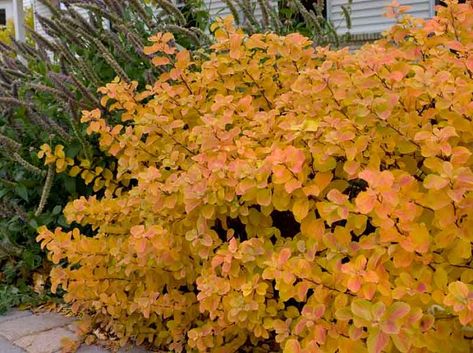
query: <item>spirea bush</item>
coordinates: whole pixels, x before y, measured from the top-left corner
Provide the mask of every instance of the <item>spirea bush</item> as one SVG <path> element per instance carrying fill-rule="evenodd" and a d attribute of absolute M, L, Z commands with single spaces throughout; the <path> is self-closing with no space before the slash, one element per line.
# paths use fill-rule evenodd
<path fill-rule="evenodd" d="M 96 137 L 85 135 L 86 125 L 79 122 L 82 109 L 92 109 L 100 104 L 95 92 L 118 75 L 124 81 L 136 80 L 141 85 L 153 83 L 155 78 L 165 67 L 154 67 L 143 50 L 149 36 L 158 32 L 172 32 L 175 36 L 175 45 L 190 49 L 207 48 L 212 39 L 207 34 L 214 17 L 202 0 L 186 0 L 184 6 L 176 7 L 172 0 L 63 0 L 58 8 L 58 1 L 36 0 L 51 13 L 45 17 L 37 15 L 35 19 L 44 31 L 33 32 L 33 10 L 29 8 L 25 21 L 28 26 L 26 42 L 18 42 L 9 37 L 14 33 L 13 23 L 9 23 L 7 30 L 0 29 L 0 292 L 11 293 L 0 296 L 0 314 L 21 298 L 29 298 L 33 288 L 41 295 L 48 293 L 49 283 L 44 281 L 49 265 L 35 240 L 38 226 L 45 225 L 52 228 L 59 226 L 68 227 L 61 213 L 67 201 L 96 192 L 111 184 L 116 163 L 98 149 Z M 248 33 L 275 31 L 280 34 L 300 31 L 317 43 L 340 42 L 332 26 L 322 15 L 322 7 L 316 6 L 309 11 L 297 0 L 291 0 L 289 4 L 281 4 L 276 12 L 277 1 L 263 0 L 225 0 L 236 17 L 235 22 Z M 37 155 L 39 148 L 48 166 L 45 167 Z M 245 13 L 245 22 L 239 15 Z"/>
<path fill-rule="evenodd" d="M 53 288 L 62 287 L 73 310 L 89 315 L 93 323 L 123 339 L 149 342 L 156 347 L 177 352 L 281 351 L 285 353 L 340 352 L 470 352 L 473 320 L 473 278 L 471 243 L 473 239 L 473 180 L 471 150 L 473 139 L 473 5 L 451 3 L 428 22 L 405 17 L 383 39 L 354 53 L 312 47 L 311 42 L 301 35 L 256 34 L 248 36 L 233 28 L 230 19 L 214 25 L 216 43 L 205 57 L 174 48 L 171 34 L 156 34 L 147 50 L 156 66 L 165 68 L 154 84 L 141 89 L 136 84 L 117 80 L 101 88 L 103 108 L 84 112 L 82 120 L 88 124 L 88 133 L 97 135 L 101 148 L 117 161 L 117 171 L 103 193 L 71 202 L 64 211 L 68 221 L 78 226 L 71 232 L 42 228 L 38 237 L 56 265 L 51 274 Z M 120 115 L 120 125 L 109 122 Z"/>

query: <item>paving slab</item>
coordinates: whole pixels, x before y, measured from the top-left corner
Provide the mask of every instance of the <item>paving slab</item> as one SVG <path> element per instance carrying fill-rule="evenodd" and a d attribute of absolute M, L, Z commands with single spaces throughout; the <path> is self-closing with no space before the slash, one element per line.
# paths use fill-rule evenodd
<path fill-rule="evenodd" d="M 98 346 L 90 346 L 82 345 L 76 353 L 110 353 L 110 351 L 102 347 Z M 120 348 L 117 353 L 153 353 L 153 351 L 150 351 L 140 347 L 136 347 L 128 346 L 129 347 Z"/>
<path fill-rule="evenodd" d="M 151 353 L 151 351 L 149 351 L 143 348 L 139 347 L 124 347 L 119 350 L 118 353 Z"/>
<path fill-rule="evenodd" d="M 8 321 L 14 320 L 25 317 L 31 316 L 33 315 L 32 312 L 28 311 L 12 310 L 7 313 L 8 314 L 0 315 L 0 323 L 2 323 Z"/>
<path fill-rule="evenodd" d="M 73 318 L 68 318 L 56 313 L 49 313 L 33 314 L 28 311 L 17 311 L 10 311 L 7 315 L 0 316 L 0 353 L 60 353 L 62 346 L 61 342 L 63 338 L 76 339 L 75 328 L 76 323 Z M 82 345 L 76 353 L 111 353 L 106 348 L 99 346 L 92 346 Z M 140 347 L 128 346 L 120 349 L 118 353 L 150 353 L 152 352 Z"/>
<path fill-rule="evenodd" d="M 77 322 L 72 322 L 71 324 L 67 325 L 67 329 L 68 329 L 73 332 L 77 332 L 78 324 Z"/>
<path fill-rule="evenodd" d="M 76 353 L 110 353 L 109 351 L 102 347 L 94 346 L 90 346 L 82 345 Z"/>
<path fill-rule="evenodd" d="M 27 353 L 24 350 L 16 346 L 15 346 L 5 339 L 1 337 L 0 338 L 0 352 L 3 353 Z M 97 352 L 100 353 L 102 352 Z"/>
<path fill-rule="evenodd" d="M 26 316 L 0 323 L 0 335 L 10 341 L 15 341 L 22 337 L 59 327 L 65 326 L 71 323 L 72 319 L 53 313 L 42 313 L 44 314 L 36 315 Z"/>
<path fill-rule="evenodd" d="M 13 342 L 15 345 L 21 347 L 29 353 L 53 353 L 61 350 L 62 346 L 61 342 L 63 338 L 67 338 L 74 339 L 76 336 L 70 331 L 62 327 L 58 327 L 50 330 L 44 331 L 36 334 L 25 336 Z"/>

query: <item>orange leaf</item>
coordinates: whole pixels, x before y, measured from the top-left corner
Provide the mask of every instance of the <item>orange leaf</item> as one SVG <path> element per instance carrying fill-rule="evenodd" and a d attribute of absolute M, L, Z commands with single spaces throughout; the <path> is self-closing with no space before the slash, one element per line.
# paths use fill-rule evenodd
<path fill-rule="evenodd" d="M 155 66 L 163 66 L 169 64 L 170 62 L 169 58 L 165 57 L 159 56 L 152 59 L 152 64 Z"/>

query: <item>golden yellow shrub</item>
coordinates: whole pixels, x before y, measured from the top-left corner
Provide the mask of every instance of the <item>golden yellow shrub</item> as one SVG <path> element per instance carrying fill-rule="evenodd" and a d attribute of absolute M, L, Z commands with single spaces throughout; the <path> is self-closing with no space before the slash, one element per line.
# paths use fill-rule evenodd
<path fill-rule="evenodd" d="M 98 134 L 101 147 L 117 160 L 116 179 L 128 176 L 130 184 L 71 202 L 65 212 L 68 221 L 91 227 L 93 233 L 42 229 L 38 238 L 56 265 L 51 275 L 53 289 L 61 286 L 74 311 L 87 313 L 98 323 L 125 341 L 131 338 L 178 352 L 236 352 L 246 346 L 253 351 L 283 351 L 287 353 L 337 352 L 470 352 L 473 317 L 473 279 L 471 243 L 473 239 L 473 180 L 471 150 L 473 139 L 473 6 L 452 3 L 428 22 L 405 18 L 383 39 L 354 53 L 312 47 L 309 40 L 295 33 L 284 37 L 268 33 L 248 36 L 233 28 L 230 19 L 214 25 L 216 42 L 206 59 L 196 59 L 187 51 L 174 48 L 171 34 L 156 34 L 147 50 L 155 65 L 167 67 L 154 85 L 139 91 L 136 83 L 113 82 L 101 89 L 104 114 L 99 109 L 83 113 L 90 134 Z M 111 125 L 112 117 L 121 116 L 122 124 Z"/>

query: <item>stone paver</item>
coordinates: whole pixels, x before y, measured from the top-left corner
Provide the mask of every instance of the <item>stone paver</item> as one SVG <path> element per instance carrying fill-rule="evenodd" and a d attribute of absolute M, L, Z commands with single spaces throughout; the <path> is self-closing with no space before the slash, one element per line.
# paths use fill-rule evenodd
<path fill-rule="evenodd" d="M 10 342 L 5 339 L 1 337 L 0 338 L 0 352 L 3 353 L 26 353 L 24 350 L 11 344 Z"/>
<path fill-rule="evenodd" d="M 84 345 L 80 347 L 80 349 L 75 353 L 110 353 L 109 351 L 102 347 L 94 346 L 86 346 Z M 151 352 L 147 350 L 140 347 L 126 347 L 118 350 L 118 353 L 151 353 Z"/>
<path fill-rule="evenodd" d="M 82 345 L 76 353 L 109 353 L 105 348 L 94 346 L 86 346 Z"/>
<path fill-rule="evenodd" d="M 5 322 L 14 320 L 25 317 L 31 316 L 34 314 L 29 311 L 23 311 L 13 310 L 15 311 L 10 311 L 10 312 L 4 315 L 0 315 L 0 324 Z"/>
<path fill-rule="evenodd" d="M 124 347 L 126 348 L 122 348 L 117 352 L 120 353 L 149 353 L 149 351 L 144 349 L 145 348 L 137 347 Z"/>
<path fill-rule="evenodd" d="M 62 327 L 58 327 L 53 329 L 41 332 L 37 334 L 26 336 L 14 341 L 14 344 L 24 349 L 29 353 L 49 353 L 59 351 L 62 347 L 61 340 L 66 337 L 71 339 L 75 339 L 75 334 L 68 330 Z"/>
<path fill-rule="evenodd" d="M 49 313 L 33 314 L 30 312 L 13 311 L 5 315 L 0 317 L 0 353 L 59 353 L 62 347 L 61 342 L 63 338 L 69 338 L 74 339 L 76 336 L 74 332 L 74 320 L 54 313 Z M 77 353 L 109 353 L 108 349 L 98 346 L 87 346 L 83 345 L 79 349 Z M 140 347 L 127 347 L 119 350 L 119 353 L 152 353 Z"/>
<path fill-rule="evenodd" d="M 24 316 L 16 319 L 3 322 L 0 323 L 0 335 L 12 342 L 22 337 L 59 327 L 72 323 L 72 319 L 53 313 L 44 313 L 39 315 Z"/>

